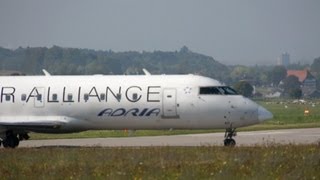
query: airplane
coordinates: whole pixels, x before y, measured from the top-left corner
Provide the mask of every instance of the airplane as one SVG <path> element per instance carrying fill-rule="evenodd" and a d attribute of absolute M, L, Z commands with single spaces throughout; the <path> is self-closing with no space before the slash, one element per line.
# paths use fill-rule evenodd
<path fill-rule="evenodd" d="M 224 146 L 233 146 L 237 143 L 233 138 L 236 134 L 237 128 L 260 123 L 273 117 L 269 111 L 251 100 L 239 94 L 231 87 L 223 85 L 219 81 L 199 75 L 152 75 L 144 68 L 145 75 L 77 75 L 69 76 L 51 75 L 43 69 L 45 76 L 0 76 L 0 143 L 6 148 L 14 148 L 18 146 L 20 141 L 29 139 L 28 133 L 32 132 L 45 133 L 70 133 L 91 130 L 117 130 L 130 129 L 134 130 L 151 129 L 225 129 Z"/>

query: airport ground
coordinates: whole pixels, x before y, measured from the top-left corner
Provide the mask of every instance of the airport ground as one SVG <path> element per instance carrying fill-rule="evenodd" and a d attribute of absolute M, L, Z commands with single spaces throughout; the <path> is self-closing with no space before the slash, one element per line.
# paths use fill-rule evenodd
<path fill-rule="evenodd" d="M 320 179 L 320 138 L 319 134 L 320 129 L 314 127 L 320 127 L 320 104 L 316 102 L 299 103 L 274 101 L 276 102 L 262 102 L 260 103 L 274 113 L 274 119 L 256 126 L 241 129 L 236 138 L 238 146 L 231 148 L 222 146 L 223 132 L 210 133 L 216 130 L 196 131 L 180 131 L 176 130 L 150 131 L 137 131 L 133 133 L 129 131 L 91 131 L 75 134 L 51 135 L 31 134 L 33 140 L 22 142 L 20 147 L 15 149 L 0 149 L 0 158 L 2 162 L 0 166 L 0 179 L 20 179 L 24 178 L 41 179 L 87 179 L 91 178 L 106 179 L 236 179 Z M 196 142 L 204 138 L 208 138 L 211 143 L 215 137 L 221 144 L 207 143 L 192 145 L 184 144 L 176 145 L 166 144 L 162 142 L 182 142 L 188 140 Z M 136 142 L 147 138 L 147 142 L 153 142 L 158 139 L 160 134 L 162 139 L 160 144 L 124 146 L 115 144 L 120 141 L 127 144 Z M 92 146 L 86 146 L 77 145 L 76 142 L 91 141 L 99 136 L 99 143 L 104 142 L 108 145 Z M 47 141 L 54 141 L 52 145 L 40 144 Z M 47 140 L 52 138 L 61 139 L 62 144 L 57 144 L 58 140 Z M 191 135 L 175 135 L 188 133 L 198 133 Z M 246 132 L 252 129 L 256 132 Z M 70 146 L 70 142 L 76 143 L 74 145 Z M 272 139 L 266 140 L 264 136 Z M 113 147 L 111 142 L 115 143 Z"/>

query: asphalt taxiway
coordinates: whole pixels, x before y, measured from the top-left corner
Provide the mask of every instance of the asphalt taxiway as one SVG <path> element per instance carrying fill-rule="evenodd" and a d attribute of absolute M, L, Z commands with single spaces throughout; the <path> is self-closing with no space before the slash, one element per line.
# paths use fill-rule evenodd
<path fill-rule="evenodd" d="M 93 147 L 121 147 L 144 146 L 195 146 L 212 145 L 223 146 L 224 133 L 209 133 L 205 134 L 193 134 L 181 135 L 159 136 L 130 137 L 108 138 L 94 138 L 72 139 L 37 140 L 21 141 L 19 147 L 54 147 L 58 146 Z M 280 144 L 320 144 L 320 128 L 310 128 L 306 129 L 294 129 L 272 130 L 245 132 L 238 132 L 237 136 L 234 138 L 237 142 L 237 146 L 252 146 L 257 145 Z"/>

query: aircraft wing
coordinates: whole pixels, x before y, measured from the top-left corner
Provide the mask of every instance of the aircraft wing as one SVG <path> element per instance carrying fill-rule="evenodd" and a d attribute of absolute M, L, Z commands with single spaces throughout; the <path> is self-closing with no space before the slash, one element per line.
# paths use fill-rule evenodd
<path fill-rule="evenodd" d="M 52 131 L 58 129 L 59 129 L 64 125 L 68 123 L 72 118 L 63 116 L 3 116 L 1 117 L 0 118 L 0 125 L 1 129 L 13 129 L 25 131 L 32 131 L 39 132 Z"/>

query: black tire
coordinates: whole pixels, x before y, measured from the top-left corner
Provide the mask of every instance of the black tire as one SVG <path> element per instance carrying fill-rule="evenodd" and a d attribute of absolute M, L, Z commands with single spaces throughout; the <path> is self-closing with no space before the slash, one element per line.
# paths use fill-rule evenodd
<path fill-rule="evenodd" d="M 14 145 L 12 139 L 13 138 L 8 137 L 7 138 L 3 140 L 3 146 L 6 148 L 10 148 L 8 147 L 12 148 Z"/>
<path fill-rule="evenodd" d="M 228 146 L 229 140 L 230 139 L 225 139 L 224 142 L 224 146 Z"/>
<path fill-rule="evenodd" d="M 12 135 L 8 136 L 7 135 L 6 139 L 3 140 L 3 146 L 6 148 L 10 148 L 8 147 L 13 148 L 14 148 L 18 146 L 19 144 L 19 140 L 16 136 Z"/>
<path fill-rule="evenodd" d="M 229 146 L 233 146 L 232 147 L 236 145 L 236 141 L 234 139 L 230 139 Z"/>
<path fill-rule="evenodd" d="M 225 139 L 224 142 L 224 146 L 231 147 L 235 146 L 236 145 L 236 141 L 233 139 Z"/>
<path fill-rule="evenodd" d="M 14 146 L 13 148 L 17 147 L 19 144 L 19 138 L 15 136 L 13 136 L 13 140 Z"/>
<path fill-rule="evenodd" d="M 5 138 L 2 143 L 3 143 L 3 146 L 4 148 L 8 148 L 9 146 Z"/>

